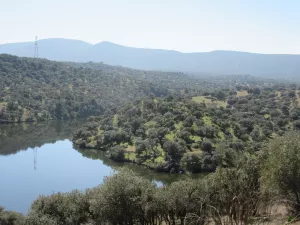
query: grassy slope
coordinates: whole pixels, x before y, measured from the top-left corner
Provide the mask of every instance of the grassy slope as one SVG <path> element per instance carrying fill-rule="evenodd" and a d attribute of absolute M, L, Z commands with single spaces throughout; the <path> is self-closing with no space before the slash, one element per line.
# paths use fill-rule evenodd
<path fill-rule="evenodd" d="M 196 96 L 191 98 L 193 99 L 192 100 L 196 102 L 197 103 L 205 103 L 207 106 L 212 107 L 225 107 L 227 106 L 227 102 L 225 101 L 215 100 L 211 97 L 207 96 Z"/>

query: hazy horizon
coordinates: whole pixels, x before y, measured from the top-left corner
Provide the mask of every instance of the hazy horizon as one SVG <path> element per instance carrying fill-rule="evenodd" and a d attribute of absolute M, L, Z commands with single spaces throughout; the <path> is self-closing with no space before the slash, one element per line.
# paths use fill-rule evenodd
<path fill-rule="evenodd" d="M 145 49 L 154 50 L 166 50 L 173 51 L 181 53 L 202 53 L 218 51 L 233 52 L 250 53 L 255 54 L 274 55 L 300 55 L 300 53 L 289 53 L 291 54 L 285 53 L 269 53 L 259 52 L 243 51 L 227 49 L 217 49 L 209 51 L 199 51 L 183 52 L 179 50 L 166 49 L 162 48 L 155 48 L 139 47 L 133 46 L 123 45 L 109 41 L 105 40 L 94 43 L 91 43 L 83 40 L 68 38 L 52 37 L 54 38 L 49 37 L 51 38 L 38 39 L 38 43 L 39 41 L 48 40 L 61 39 L 66 40 L 70 40 L 83 42 L 92 45 L 96 45 L 104 42 L 111 43 L 113 44 L 131 48 Z M 4 43 L 0 43 L 0 47 L 2 45 L 10 44 L 27 43 L 33 43 L 34 45 L 35 40 L 34 38 L 34 40 L 21 42 L 14 42 Z"/>
<path fill-rule="evenodd" d="M 174 0 L 166 0 L 162 2 L 158 0 L 148 1 L 140 1 L 136 0 L 126 1 L 114 0 L 110 1 L 92 0 L 82 1 L 78 0 L 52 1 L 43 1 L 33 0 L 23 1 L 19 0 L 7 1 L 1 0 L 0 21 L 2 29 L 0 44 L 33 41 L 36 35 L 41 39 L 60 38 L 80 40 L 93 44 L 103 41 L 107 41 L 126 46 L 141 48 L 176 50 L 182 52 L 207 52 L 217 50 L 225 50 L 272 54 L 300 54 L 300 31 L 297 27 L 300 22 L 300 16 L 298 12 L 300 2 L 296 0 L 283 1 L 277 0 L 252 1 L 242 0 L 229 0 L 225 2 L 220 0 L 202 1 L 190 0 L 186 1 Z"/>

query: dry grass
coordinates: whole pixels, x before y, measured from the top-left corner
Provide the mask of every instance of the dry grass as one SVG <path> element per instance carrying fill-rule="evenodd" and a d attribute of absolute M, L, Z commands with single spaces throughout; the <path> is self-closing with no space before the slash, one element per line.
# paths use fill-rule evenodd
<path fill-rule="evenodd" d="M 277 91 L 275 92 L 280 99 L 281 96 L 281 92 Z"/>
<path fill-rule="evenodd" d="M 280 204 L 277 204 L 272 207 L 270 211 L 270 217 L 271 217 L 270 221 L 266 224 L 271 225 L 280 225 L 285 223 L 286 221 L 287 223 L 287 211 L 285 206 Z"/>
<path fill-rule="evenodd" d="M 199 148 L 191 148 L 192 152 L 192 153 L 196 154 L 197 152 L 197 154 L 202 153 L 202 150 Z"/>
<path fill-rule="evenodd" d="M 131 152 L 135 152 L 136 150 L 136 146 L 130 145 L 129 144 L 125 150 Z"/>
<path fill-rule="evenodd" d="M 237 91 L 237 96 L 239 97 L 248 96 L 249 95 L 248 91 L 244 90 L 246 91 Z"/>
<path fill-rule="evenodd" d="M 274 205 L 270 210 L 270 215 L 269 215 L 267 220 L 259 220 L 252 223 L 250 224 L 259 225 L 283 225 L 287 224 L 292 225 L 300 225 L 300 221 L 297 221 L 288 223 L 288 215 L 286 209 L 287 208 L 283 205 Z M 215 224 L 212 220 L 207 224 L 210 225 L 215 225 Z"/>
<path fill-rule="evenodd" d="M 213 98 L 204 96 L 194 96 L 196 97 L 192 97 L 192 100 L 197 103 L 204 103 L 208 106 L 215 107 L 222 107 L 220 106 L 226 107 L 227 105 L 227 101 L 225 101 L 213 100 Z"/>

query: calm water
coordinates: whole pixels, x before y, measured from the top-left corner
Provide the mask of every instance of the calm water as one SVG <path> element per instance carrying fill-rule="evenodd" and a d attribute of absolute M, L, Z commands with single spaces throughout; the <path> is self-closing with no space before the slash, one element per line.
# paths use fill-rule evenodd
<path fill-rule="evenodd" d="M 186 175 L 180 175 L 160 174 L 152 172 L 140 166 L 129 164 L 124 164 L 116 163 L 108 159 L 103 152 L 95 150 L 85 150 L 74 147 L 70 140 L 72 133 L 82 125 L 84 121 L 70 121 L 64 122 L 50 121 L 52 122 L 31 124 L 26 123 L 18 124 L 0 125 L 0 175 L 1 179 L 0 188 L 0 205 L 9 210 L 14 210 L 26 214 L 33 200 L 42 194 L 50 194 L 58 192 L 67 192 L 76 189 L 83 189 L 94 187 L 102 183 L 104 177 L 110 175 L 115 171 L 125 166 L 130 168 L 142 176 L 160 185 L 172 182 L 186 177 Z"/>

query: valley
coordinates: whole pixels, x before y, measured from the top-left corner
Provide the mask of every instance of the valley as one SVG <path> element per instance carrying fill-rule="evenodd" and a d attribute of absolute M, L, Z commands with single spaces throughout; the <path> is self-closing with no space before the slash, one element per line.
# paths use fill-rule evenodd
<path fill-rule="evenodd" d="M 0 225 L 300 225 L 300 13 L 300 1 L 266 0 L 262 1 L 242 0 L 154 0 L 106 1 L 102 0 L 70 1 L 13 0 L 0 2 L 0 187 Z"/>
<path fill-rule="evenodd" d="M 199 78 L 185 73 L 175 72 L 146 71 L 92 62 L 83 63 L 50 61 L 45 59 L 22 58 L 5 54 L 0 56 L 1 93 L 0 98 L 0 159 L 4 184 L 0 192 L 5 209 L 0 208 L 0 221 L 13 221 L 8 225 L 71 224 L 77 223 L 88 224 L 117 224 L 120 220 L 130 224 L 206 224 L 215 221 L 243 223 L 254 219 L 261 223 L 261 215 L 273 221 L 273 214 L 264 214 L 263 208 L 270 210 L 280 202 L 288 213 L 297 210 L 297 200 L 292 193 L 298 193 L 298 169 L 300 116 L 299 97 L 299 87 L 297 83 L 262 78 L 249 75 L 236 75 L 204 77 Z M 285 221 L 277 214 L 275 221 Z M 285 204 L 282 200 L 288 200 L 291 204 Z M 19 193 L 26 193 L 26 198 Z"/>

